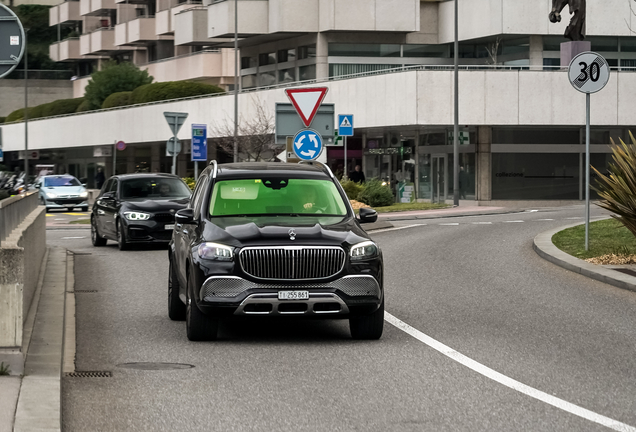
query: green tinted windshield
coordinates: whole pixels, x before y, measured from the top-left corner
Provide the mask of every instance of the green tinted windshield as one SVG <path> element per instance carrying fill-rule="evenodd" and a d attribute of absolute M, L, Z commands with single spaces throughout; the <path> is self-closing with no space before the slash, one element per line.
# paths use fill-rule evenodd
<path fill-rule="evenodd" d="M 314 214 L 343 216 L 347 214 L 346 206 L 334 183 L 326 180 L 300 179 L 266 179 L 232 180 L 220 181 L 216 182 L 210 201 L 210 216 L 262 215 L 316 215 Z"/>

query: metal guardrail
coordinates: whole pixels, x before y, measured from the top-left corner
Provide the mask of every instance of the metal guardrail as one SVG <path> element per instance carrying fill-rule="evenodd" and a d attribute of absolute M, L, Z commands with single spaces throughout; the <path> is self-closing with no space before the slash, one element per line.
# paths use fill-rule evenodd
<path fill-rule="evenodd" d="M 0 200 L 0 246 L 11 233 L 31 212 L 37 208 L 38 204 L 38 191 L 32 191 L 27 193 Z"/>

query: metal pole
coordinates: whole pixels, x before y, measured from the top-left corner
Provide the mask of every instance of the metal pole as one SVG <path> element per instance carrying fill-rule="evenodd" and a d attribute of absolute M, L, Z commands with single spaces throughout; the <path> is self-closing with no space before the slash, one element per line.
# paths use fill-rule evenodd
<path fill-rule="evenodd" d="M 175 132 L 173 139 L 174 139 L 173 146 L 172 165 L 171 173 L 174 175 L 175 173 L 176 175 L 176 171 L 177 145 L 177 137 Z"/>
<path fill-rule="evenodd" d="M 589 192 L 590 188 L 590 95 L 588 92 L 586 95 L 586 154 L 585 175 L 586 179 L 585 188 L 586 205 L 585 218 L 585 250 L 589 251 L 589 231 L 590 209 L 590 196 Z"/>
<path fill-rule="evenodd" d="M 113 174 L 111 175 L 116 175 L 116 156 L 117 148 L 116 143 L 117 145 L 117 140 L 114 141 L 113 154 Z"/>
<path fill-rule="evenodd" d="M 24 112 L 25 134 L 25 176 L 24 180 L 25 190 L 27 190 L 29 175 L 29 163 L 28 140 L 28 59 L 27 50 L 28 46 L 27 41 L 27 28 L 24 32 L 25 37 L 24 40 L 25 44 L 24 57 L 24 95 L 25 99 L 24 103 L 25 105 Z"/>
<path fill-rule="evenodd" d="M 238 99 L 239 83 L 238 72 L 239 68 L 238 61 L 238 28 L 237 30 L 238 22 L 238 0 L 235 0 L 235 8 L 234 25 L 235 29 L 234 36 L 234 63 L 235 67 L 234 84 L 234 155 L 233 160 L 235 163 L 238 162 Z"/>
<path fill-rule="evenodd" d="M 198 180 L 198 161 L 194 161 L 194 175 L 195 181 Z"/>
<path fill-rule="evenodd" d="M 455 0 L 455 18 L 454 63 L 454 128 L 453 139 L 454 137 L 453 150 L 454 157 L 453 164 L 453 177 L 454 181 L 453 192 L 453 201 L 455 206 L 459 206 L 459 116 L 458 93 L 459 88 L 458 81 L 458 0 Z"/>
<path fill-rule="evenodd" d="M 344 136 L 344 168 L 343 177 L 346 181 L 348 179 L 347 160 L 347 136 Z"/>

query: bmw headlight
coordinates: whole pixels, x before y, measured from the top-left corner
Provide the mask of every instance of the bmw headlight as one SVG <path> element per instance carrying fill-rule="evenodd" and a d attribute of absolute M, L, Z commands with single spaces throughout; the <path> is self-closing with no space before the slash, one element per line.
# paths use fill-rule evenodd
<path fill-rule="evenodd" d="M 353 246 L 350 251 L 350 257 L 351 261 L 358 261 L 370 259 L 378 256 L 378 248 L 374 242 L 370 241 L 364 241 L 366 242 L 359 243 Z"/>
<path fill-rule="evenodd" d="M 223 245 L 215 243 L 210 242 L 206 242 L 199 245 L 198 250 L 198 254 L 201 258 L 210 260 L 225 261 L 232 261 L 233 257 L 233 248 Z"/>
<path fill-rule="evenodd" d="M 127 220 L 138 221 L 144 220 L 148 220 L 149 219 L 151 215 L 147 213 L 141 212 L 127 211 L 129 212 L 124 212 L 124 215 Z"/>
<path fill-rule="evenodd" d="M 84 191 L 85 192 L 81 192 L 79 196 L 82 198 L 84 198 L 88 197 L 88 192 Z"/>
<path fill-rule="evenodd" d="M 47 192 L 46 195 L 49 198 L 56 198 L 57 196 L 57 194 L 51 192 Z"/>

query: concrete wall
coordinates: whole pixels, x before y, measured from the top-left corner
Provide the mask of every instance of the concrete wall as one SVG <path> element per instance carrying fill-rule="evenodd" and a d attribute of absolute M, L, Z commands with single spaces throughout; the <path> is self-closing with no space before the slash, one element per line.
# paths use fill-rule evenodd
<path fill-rule="evenodd" d="M 47 210 L 40 206 L 33 210 L 2 244 L 0 248 L 0 348 L 18 348 L 22 346 L 23 324 L 34 296 L 46 247 L 45 215 Z"/>
<path fill-rule="evenodd" d="M 476 70 L 460 72 L 460 124 L 479 126 L 508 125 L 582 126 L 585 122 L 585 95 L 574 90 L 570 84 L 565 71 L 528 71 Z M 48 119 L 40 119 L 29 122 L 29 148 L 38 149 L 112 144 L 116 139 L 130 143 L 151 143 L 164 141 L 172 136 L 163 115 L 164 111 L 191 113 L 179 133 L 179 139 L 188 139 L 192 123 L 207 123 L 212 131 L 220 122 L 232 121 L 234 108 L 232 95 L 217 96 L 86 113 Z M 356 128 L 373 128 L 448 125 L 453 125 L 453 71 L 411 71 L 320 83 L 330 88 L 324 103 L 335 103 L 338 111 L 355 113 Z M 630 96 L 636 86 L 636 72 L 613 72 L 605 89 L 592 96 L 591 125 L 606 126 L 627 126 L 636 124 L 636 99 Z M 242 118 L 253 118 L 256 114 L 256 106 L 261 105 L 273 116 L 276 102 L 288 102 L 283 88 L 243 93 L 239 98 L 239 113 Z M 24 139 L 24 125 L 19 123 L 2 126 L 4 151 L 22 150 Z"/>
<path fill-rule="evenodd" d="M 28 85 L 28 100 L 29 106 L 34 106 L 45 103 L 51 102 L 58 99 L 62 99 L 73 98 L 73 85 L 71 81 L 67 80 L 29 80 Z M 0 79 L 0 110 L 0 116 L 6 116 L 15 110 L 24 107 L 24 80 L 4 79 Z"/>

